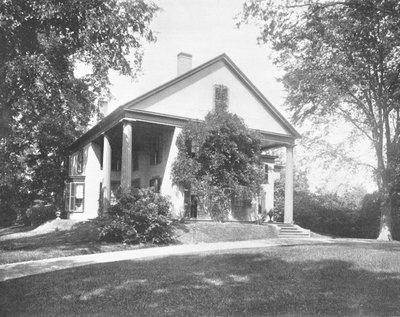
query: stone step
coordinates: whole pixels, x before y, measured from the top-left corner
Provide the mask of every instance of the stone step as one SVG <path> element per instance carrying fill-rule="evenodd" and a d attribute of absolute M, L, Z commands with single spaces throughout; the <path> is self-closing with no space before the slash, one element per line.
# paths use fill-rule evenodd
<path fill-rule="evenodd" d="M 292 227 L 294 228 L 280 228 L 280 231 L 306 231 L 302 228 Z"/>
<path fill-rule="evenodd" d="M 300 231 L 289 231 L 291 232 L 285 231 L 287 232 L 283 231 L 279 232 L 280 235 L 285 234 L 289 235 L 292 234 L 304 234 L 308 235 L 310 233 L 302 231 L 298 230 Z"/>
<path fill-rule="evenodd" d="M 298 231 L 296 232 L 280 232 L 279 235 L 280 236 L 297 235 L 306 236 L 310 236 L 310 233 L 305 231 Z"/>
<path fill-rule="evenodd" d="M 310 236 L 309 233 L 305 232 L 304 232 L 298 231 L 300 232 L 292 232 L 294 233 L 290 232 L 291 233 L 281 232 L 280 231 L 279 236 L 290 236 L 294 235 L 307 236 L 309 237 Z"/>
<path fill-rule="evenodd" d="M 279 239 L 305 239 L 310 237 L 308 236 L 302 236 L 296 235 L 293 235 L 289 236 L 279 236 Z"/>
<path fill-rule="evenodd" d="M 275 223 L 271 225 L 275 226 L 278 230 L 278 237 L 281 238 L 303 238 L 310 237 L 310 230 L 306 229 L 304 229 L 296 225 L 291 224 L 279 223 Z"/>
<path fill-rule="evenodd" d="M 283 231 L 302 231 L 298 229 L 299 228 L 293 227 L 280 227 L 280 230 Z"/>
<path fill-rule="evenodd" d="M 281 227 L 292 227 L 295 225 L 284 223 L 272 223 L 275 225 Z"/>

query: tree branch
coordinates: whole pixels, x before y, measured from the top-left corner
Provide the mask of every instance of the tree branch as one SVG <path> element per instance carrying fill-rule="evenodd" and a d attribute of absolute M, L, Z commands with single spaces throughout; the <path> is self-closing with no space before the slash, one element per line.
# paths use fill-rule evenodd
<path fill-rule="evenodd" d="M 335 1 L 327 2 L 322 4 L 315 1 L 313 2 L 312 0 L 308 0 L 308 3 L 298 4 L 289 5 L 288 3 L 292 1 L 288 0 L 286 2 L 286 8 L 296 8 L 307 7 L 313 5 L 317 5 L 321 8 L 324 8 L 337 5 L 348 5 L 348 3 L 346 2 L 341 2 Z"/>
<path fill-rule="evenodd" d="M 369 99 L 367 97 L 366 99 L 368 106 L 368 108 L 366 108 L 363 102 L 353 93 L 351 91 L 348 87 L 348 86 L 344 89 L 346 89 L 350 97 L 353 98 L 355 102 L 356 102 L 363 112 L 365 116 L 366 116 L 372 127 L 372 128 L 376 128 L 377 124 L 375 116 L 372 105 Z M 363 90 L 362 89 L 365 98 L 366 97 Z"/>
<path fill-rule="evenodd" d="M 374 142 L 374 140 L 367 132 L 366 130 L 361 127 L 359 123 L 355 122 L 357 121 L 353 119 L 349 113 L 340 107 L 337 107 L 337 109 L 341 111 L 345 119 L 349 120 L 356 128 L 364 134 L 367 138 L 373 142 Z"/>

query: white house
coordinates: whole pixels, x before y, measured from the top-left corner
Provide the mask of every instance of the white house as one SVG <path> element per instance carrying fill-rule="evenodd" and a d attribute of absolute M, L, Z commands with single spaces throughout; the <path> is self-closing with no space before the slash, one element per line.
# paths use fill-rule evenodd
<path fill-rule="evenodd" d="M 95 218 L 112 203 L 114 189 L 119 186 L 126 187 L 130 186 L 141 187 L 155 186 L 163 195 L 168 195 L 172 202 L 171 216 L 176 217 L 198 217 L 193 195 L 172 183 L 171 176 L 171 168 L 177 153 L 176 141 L 183 125 L 189 120 L 202 120 L 214 106 L 216 87 L 226 87 L 229 97 L 228 110 L 243 118 L 248 127 L 259 131 L 262 136 L 263 150 L 280 147 L 286 147 L 286 163 L 285 206 L 284 223 L 293 222 L 293 150 L 295 139 L 301 136 L 292 126 L 272 105 L 239 69 L 225 53 L 193 69 L 191 54 L 179 53 L 178 58 L 178 77 L 119 107 L 78 139 L 70 147 L 70 163 L 69 180 L 66 185 L 66 207 L 70 218 L 83 219 Z M 273 206 L 273 181 L 277 174 L 274 166 L 275 156 L 262 155 L 265 163 L 266 179 L 259 202 L 237 218 L 250 220 L 260 211 L 269 211 Z"/>

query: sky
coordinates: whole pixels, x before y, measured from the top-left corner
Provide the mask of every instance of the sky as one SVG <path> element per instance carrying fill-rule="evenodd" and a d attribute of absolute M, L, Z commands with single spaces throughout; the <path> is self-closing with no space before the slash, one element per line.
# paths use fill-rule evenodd
<path fill-rule="evenodd" d="M 177 76 L 177 54 L 181 52 L 190 53 L 193 57 L 193 68 L 225 52 L 253 83 L 280 112 L 289 118 L 283 105 L 285 94 L 283 86 L 277 79 L 282 73 L 273 65 L 268 48 L 257 44 L 257 37 L 260 33 L 254 25 L 243 25 L 238 30 L 234 18 L 241 11 L 243 0 L 159 0 L 155 2 L 161 9 L 150 26 L 157 38 L 156 43 L 145 43 L 142 70 L 142 74 L 135 80 L 121 76 L 115 72 L 111 73 L 111 88 L 112 98 L 109 103 L 109 112 L 121 105 L 152 89 L 169 81 Z M 312 162 L 309 171 L 309 180 L 312 191 L 322 187 L 332 191 L 342 186 L 364 186 L 369 193 L 377 188 L 369 176 L 364 173 L 358 175 L 351 175 L 344 169 L 339 170 L 318 166 L 318 162 Z M 336 142 L 346 137 L 344 126 L 332 127 L 330 135 L 326 136 Z M 359 149 L 355 149 L 354 154 L 363 156 L 364 161 L 373 162 L 370 150 L 361 144 Z M 301 133 L 302 127 L 296 127 Z"/>
<path fill-rule="evenodd" d="M 145 44 L 143 61 L 142 74 L 139 78 L 133 81 L 129 78 L 120 76 L 115 72 L 111 74 L 112 85 L 111 90 L 113 97 L 109 105 L 111 110 L 128 101 L 172 79 L 177 76 L 177 54 L 181 52 L 190 53 L 193 57 L 193 68 L 223 53 L 227 54 L 266 97 L 278 108 L 283 111 L 282 104 L 284 100 L 284 91 L 282 85 L 276 79 L 280 73 L 270 60 L 267 48 L 258 46 L 257 41 L 258 33 L 256 27 L 248 25 L 237 28 L 234 18 L 241 10 L 243 0 L 160 0 L 155 2 L 161 9 L 151 26 L 157 38 L 157 43 Z"/>

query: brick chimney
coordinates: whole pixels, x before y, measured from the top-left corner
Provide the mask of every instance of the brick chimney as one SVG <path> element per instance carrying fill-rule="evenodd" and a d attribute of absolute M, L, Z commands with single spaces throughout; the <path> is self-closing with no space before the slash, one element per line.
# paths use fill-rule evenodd
<path fill-rule="evenodd" d="M 102 98 L 100 98 L 98 102 L 98 105 L 101 113 L 105 116 L 109 115 L 108 114 L 108 101 L 106 99 Z"/>
<path fill-rule="evenodd" d="M 192 55 L 185 53 L 182 52 L 177 55 L 177 75 L 179 76 L 191 70 L 192 68 Z"/>

